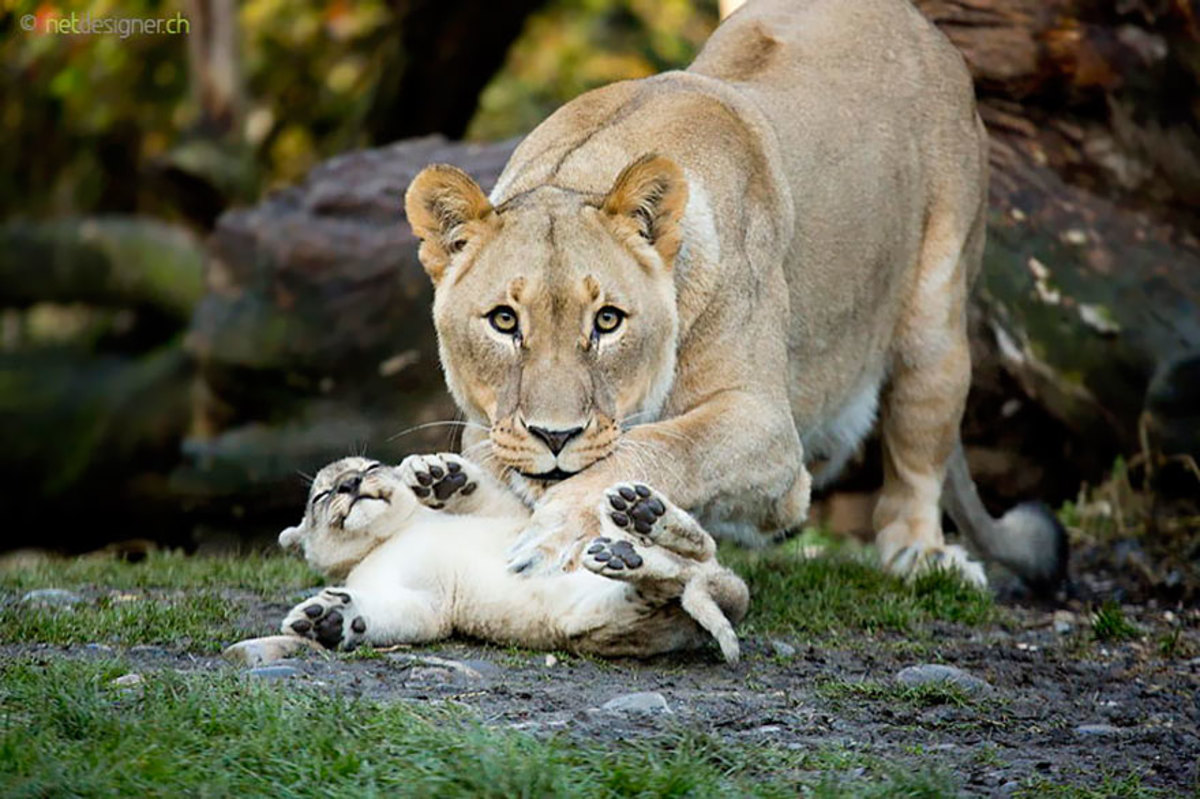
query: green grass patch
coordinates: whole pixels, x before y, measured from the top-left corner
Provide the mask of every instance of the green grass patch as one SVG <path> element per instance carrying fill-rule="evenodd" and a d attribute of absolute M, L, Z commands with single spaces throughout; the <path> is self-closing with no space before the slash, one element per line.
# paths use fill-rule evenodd
<path fill-rule="evenodd" d="M 320 584 L 320 579 L 299 559 L 271 556 L 233 558 L 189 557 L 179 554 L 155 553 L 141 563 L 131 564 L 111 559 L 93 558 L 54 560 L 0 572 L 0 643 L 39 643 L 65 645 L 95 643 L 120 646 L 155 645 L 204 654 L 214 653 L 242 638 L 273 633 L 274 629 L 255 621 L 249 605 L 262 601 L 290 604 L 296 591 Z M 84 601 L 65 607 L 19 603 L 24 592 L 42 588 L 63 588 L 79 593 Z"/>
<path fill-rule="evenodd" d="M 1112 771 L 1100 774 L 1090 785 L 1076 785 L 1058 784 L 1043 778 L 1035 778 L 1026 782 L 1015 795 L 1019 797 L 1035 797 L 1049 799 L 1149 799 L 1153 797 L 1164 797 L 1173 794 L 1143 785 L 1141 775 L 1137 773 L 1121 774 Z"/>
<path fill-rule="evenodd" d="M 941 681 L 909 686 L 897 682 L 866 679 L 868 680 L 833 680 L 817 683 L 815 687 L 822 696 L 836 701 L 845 700 L 862 700 L 881 701 L 916 708 L 924 708 L 942 705 L 965 707 L 978 704 L 979 700 L 954 683 Z"/>
<path fill-rule="evenodd" d="M 364 796 L 732 796 L 954 796 L 952 783 L 934 774 L 887 771 L 857 776 L 810 772 L 813 767 L 837 772 L 839 762 L 763 746 L 729 746 L 712 738 L 681 730 L 636 742 L 583 743 L 568 737 L 537 738 L 512 731 L 486 728 L 461 711 L 406 703 L 388 704 L 322 693 L 303 684 L 256 681 L 234 673 L 179 674 L 173 671 L 143 672 L 144 682 L 130 689 L 111 685 L 128 668 L 119 660 L 96 662 L 24 659 L 0 665 L 0 780 L 7 796 Z"/>
<path fill-rule="evenodd" d="M 97 586 L 115 589 L 147 589 L 239 588 L 263 594 L 281 596 L 286 592 L 320 584 L 322 580 L 301 559 L 276 555 L 250 555 L 231 557 L 188 556 L 178 552 L 152 552 L 144 561 L 134 564 L 111 558 L 91 557 L 49 560 L 0 572 L 0 590 L 19 591 L 53 587 L 75 589 Z"/>
<path fill-rule="evenodd" d="M 201 590 L 175 596 L 133 595 L 112 594 L 101 596 L 67 608 L 27 606 L 10 602 L 0 607 L 0 643 L 38 643 L 64 645 L 95 643 L 119 646 L 154 645 L 201 654 L 213 654 L 241 638 L 270 634 L 275 631 L 248 626 L 246 603 L 209 590 Z"/>
<path fill-rule="evenodd" d="M 926 622 L 939 620 L 977 626 L 997 618 L 991 596 L 964 583 L 953 572 L 933 571 L 908 582 L 886 574 L 861 552 L 845 547 L 830 547 L 829 554 L 807 559 L 800 552 L 805 543 L 800 539 L 771 549 L 750 551 L 724 546 L 720 552 L 721 561 L 735 570 L 748 582 L 752 597 L 752 609 L 743 629 L 748 634 L 836 637 L 849 633 L 884 631 L 913 634 Z"/>
<path fill-rule="evenodd" d="M 1113 642 L 1136 639 L 1140 634 L 1139 629 L 1127 619 L 1119 603 L 1109 600 L 1096 610 L 1092 618 L 1092 633 L 1096 640 L 1106 642 Z"/>

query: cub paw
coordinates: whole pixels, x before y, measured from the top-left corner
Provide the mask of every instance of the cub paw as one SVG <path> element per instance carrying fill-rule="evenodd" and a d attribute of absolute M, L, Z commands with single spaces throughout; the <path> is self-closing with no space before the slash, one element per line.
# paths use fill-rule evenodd
<path fill-rule="evenodd" d="M 410 455 L 398 467 L 401 478 L 422 504 L 433 509 L 447 509 L 450 513 L 462 505 L 464 499 L 472 495 L 478 487 L 478 477 L 475 473 L 476 466 L 449 452 L 431 455 Z"/>
<path fill-rule="evenodd" d="M 644 560 L 631 542 L 623 539 L 615 540 L 602 536 L 592 540 L 585 549 L 583 559 L 584 566 L 591 571 L 599 574 L 637 570 L 643 566 Z"/>
<path fill-rule="evenodd" d="M 601 513 L 606 523 L 611 523 L 626 533 L 635 535 L 684 557 L 699 560 L 709 559 L 715 551 L 715 545 L 711 538 L 692 517 L 669 501 L 666 497 L 644 484 L 632 483 L 618 483 L 608 490 L 601 504 Z"/>
<path fill-rule="evenodd" d="M 336 589 L 325 589 L 318 595 L 301 603 L 291 610 L 281 625 L 282 632 L 316 641 L 327 649 L 353 650 L 366 639 L 367 622 L 357 611 L 352 595 L 347 591 Z"/>
<path fill-rule="evenodd" d="M 938 569 L 956 572 L 965 582 L 977 588 L 986 589 L 988 582 L 983 567 L 980 563 L 970 558 L 965 549 L 956 545 L 949 545 L 927 548 L 913 545 L 901 548 L 887 563 L 885 568 L 891 573 L 910 579 L 925 573 Z"/>

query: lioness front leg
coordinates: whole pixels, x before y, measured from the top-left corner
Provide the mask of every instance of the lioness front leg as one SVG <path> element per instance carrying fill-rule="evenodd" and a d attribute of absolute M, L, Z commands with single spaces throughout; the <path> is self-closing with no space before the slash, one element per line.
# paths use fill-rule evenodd
<path fill-rule="evenodd" d="M 282 632 L 314 640 L 329 649 L 352 650 L 363 644 L 382 646 L 404 643 L 419 643 L 438 639 L 445 634 L 445 624 L 436 611 L 430 597 L 422 592 L 396 587 L 375 591 L 335 587 L 322 590 L 319 594 L 296 605 L 287 615 L 281 625 Z"/>
<path fill-rule="evenodd" d="M 746 392 L 727 391 L 681 416 L 631 428 L 610 456 L 548 490 L 535 509 L 530 523 L 510 551 L 509 567 L 517 572 L 575 567 L 581 544 L 599 534 L 601 518 L 593 499 L 615 481 L 647 482 L 680 507 L 696 510 L 718 507 L 724 500 L 737 511 L 739 536 L 749 539 L 800 525 L 807 515 L 810 480 L 803 463 L 801 442 L 788 409 Z"/>
<path fill-rule="evenodd" d="M 485 513 L 495 515 L 527 514 L 527 509 L 515 496 L 482 468 L 457 454 L 449 453 L 410 455 L 403 460 L 398 468 L 399 476 L 422 504 L 429 508 L 455 514 Z"/>

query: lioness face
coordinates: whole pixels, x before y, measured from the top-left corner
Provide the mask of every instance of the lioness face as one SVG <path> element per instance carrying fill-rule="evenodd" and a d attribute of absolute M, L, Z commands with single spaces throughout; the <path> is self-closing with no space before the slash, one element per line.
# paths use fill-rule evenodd
<path fill-rule="evenodd" d="M 300 525 L 288 528 L 279 535 L 279 544 L 285 548 L 301 548 L 309 564 L 316 570 L 335 576 L 343 576 L 383 539 L 390 536 L 396 528 L 395 522 L 409 515 L 416 506 L 416 500 L 403 487 L 393 467 L 360 457 L 349 457 L 329 464 L 318 473 L 311 486 L 305 513 Z"/>
<path fill-rule="evenodd" d="M 679 220 L 686 202 L 686 187 L 680 170 L 666 159 L 650 156 L 628 166 L 605 197 L 553 187 L 542 187 L 493 208 L 470 177 L 450 167 L 430 167 L 415 179 L 406 198 L 408 216 L 422 242 L 421 259 L 435 283 L 434 315 L 442 363 L 451 392 L 468 415 L 490 427 L 491 450 L 500 463 L 529 478 L 545 481 L 563 479 L 610 455 L 618 445 L 623 421 L 643 421 L 658 415 L 673 380 L 678 322 L 671 268 L 679 243 Z"/>

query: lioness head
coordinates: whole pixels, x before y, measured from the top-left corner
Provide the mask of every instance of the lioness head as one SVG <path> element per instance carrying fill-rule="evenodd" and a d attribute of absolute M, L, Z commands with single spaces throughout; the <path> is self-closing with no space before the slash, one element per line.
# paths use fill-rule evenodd
<path fill-rule="evenodd" d="M 406 215 L 421 241 L 420 260 L 435 284 L 434 316 L 447 383 L 459 405 L 473 421 L 489 425 L 492 451 L 500 463 L 533 480 L 551 481 L 564 478 L 613 453 L 625 421 L 653 419 L 660 411 L 673 381 L 678 322 L 671 268 L 681 243 L 681 218 L 688 198 L 682 170 L 666 158 L 648 154 L 627 166 L 603 196 L 547 185 L 519 194 L 494 208 L 471 177 L 451 166 L 431 165 L 416 177 L 406 195 Z"/>
<path fill-rule="evenodd" d="M 335 578 L 343 577 L 383 540 L 389 537 L 417 506 L 415 498 L 403 485 L 394 467 L 359 457 L 349 457 L 330 463 L 317 474 L 311 486 L 304 516 L 300 524 L 286 529 L 279 536 L 279 544 L 286 549 L 300 548 L 313 568 Z"/>

